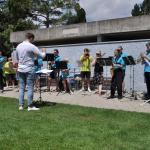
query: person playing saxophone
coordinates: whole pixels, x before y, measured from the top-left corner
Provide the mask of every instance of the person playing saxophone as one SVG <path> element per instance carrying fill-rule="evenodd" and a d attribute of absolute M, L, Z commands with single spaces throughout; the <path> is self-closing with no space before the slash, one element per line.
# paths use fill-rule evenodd
<path fill-rule="evenodd" d="M 150 98 L 150 43 L 149 41 L 146 45 L 147 48 L 146 53 L 147 54 L 141 53 L 141 58 L 144 65 L 144 75 L 147 89 L 147 93 L 146 100 L 149 100 Z"/>

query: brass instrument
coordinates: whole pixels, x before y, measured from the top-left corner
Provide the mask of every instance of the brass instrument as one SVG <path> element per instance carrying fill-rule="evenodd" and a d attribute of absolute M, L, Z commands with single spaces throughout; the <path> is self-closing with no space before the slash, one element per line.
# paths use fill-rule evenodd
<path fill-rule="evenodd" d="M 136 64 L 137 64 L 141 63 L 142 65 L 145 61 L 145 58 L 144 60 L 143 55 L 145 55 L 145 53 L 140 53 L 140 54 L 136 61 L 135 60 Z"/>

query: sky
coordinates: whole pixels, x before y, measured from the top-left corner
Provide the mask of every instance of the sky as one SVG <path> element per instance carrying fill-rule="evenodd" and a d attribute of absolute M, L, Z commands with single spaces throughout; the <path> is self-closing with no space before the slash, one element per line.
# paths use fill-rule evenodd
<path fill-rule="evenodd" d="M 131 12 L 133 7 L 134 7 L 134 4 L 143 2 L 143 0 L 80 0 L 80 5 L 85 9 L 86 13 L 86 17 L 88 22 L 102 20 L 118 18 L 128 17 L 131 16 Z"/>

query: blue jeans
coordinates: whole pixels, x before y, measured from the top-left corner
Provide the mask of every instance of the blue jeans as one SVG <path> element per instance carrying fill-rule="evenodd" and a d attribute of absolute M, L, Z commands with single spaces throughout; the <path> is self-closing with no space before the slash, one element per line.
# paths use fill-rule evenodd
<path fill-rule="evenodd" d="M 23 106 L 24 104 L 24 98 L 25 88 L 27 84 L 28 92 L 28 106 L 31 106 L 32 104 L 33 98 L 34 84 L 34 73 L 23 73 L 19 72 L 19 82 L 20 86 L 19 93 L 20 97 L 19 95 L 19 106 Z"/>

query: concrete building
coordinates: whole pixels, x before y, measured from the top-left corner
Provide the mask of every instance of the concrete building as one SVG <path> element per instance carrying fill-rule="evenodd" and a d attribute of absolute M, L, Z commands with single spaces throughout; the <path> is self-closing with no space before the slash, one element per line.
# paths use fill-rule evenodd
<path fill-rule="evenodd" d="M 10 37 L 10 41 L 13 43 L 18 43 L 24 40 L 24 36 L 26 32 L 31 32 L 35 34 L 35 40 L 36 44 L 41 45 L 50 45 L 67 44 L 84 43 L 95 42 L 114 41 L 129 40 L 146 39 L 150 39 L 150 15 L 146 15 L 144 16 L 132 17 L 116 19 L 97 21 L 95 22 L 90 22 L 86 23 L 69 25 L 65 26 L 49 28 L 27 31 L 17 32 L 11 33 Z"/>

